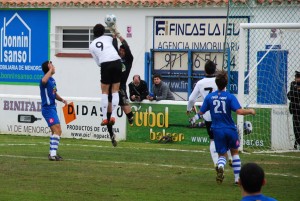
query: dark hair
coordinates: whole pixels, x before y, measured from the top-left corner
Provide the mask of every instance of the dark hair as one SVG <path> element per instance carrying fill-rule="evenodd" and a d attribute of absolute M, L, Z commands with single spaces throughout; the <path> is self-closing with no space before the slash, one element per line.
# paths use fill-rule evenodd
<path fill-rule="evenodd" d="M 300 71 L 295 71 L 295 78 L 300 78 Z"/>
<path fill-rule="evenodd" d="M 239 174 L 241 184 L 244 190 L 249 193 L 253 193 L 260 192 L 264 181 L 264 172 L 262 168 L 258 165 L 255 163 L 248 163 L 244 165 L 243 165 Z"/>
<path fill-rule="evenodd" d="M 205 70 L 206 74 L 211 75 L 215 73 L 216 69 L 216 64 L 210 60 L 207 60 L 205 64 Z"/>
<path fill-rule="evenodd" d="M 138 75 L 134 75 L 133 77 L 133 81 L 135 77 L 138 77 L 139 80 L 141 80 L 140 76 Z"/>
<path fill-rule="evenodd" d="M 49 70 L 48 64 L 53 62 L 46 60 L 48 61 L 43 62 L 42 65 L 42 70 L 44 73 L 45 75 Z"/>
<path fill-rule="evenodd" d="M 125 46 L 124 45 L 120 45 L 120 49 L 125 49 Z"/>
<path fill-rule="evenodd" d="M 216 79 L 215 81 L 217 85 L 219 90 L 223 90 L 227 85 L 228 83 L 228 79 L 227 72 L 226 72 L 222 70 L 222 71 L 217 72 Z"/>
<path fill-rule="evenodd" d="M 154 74 L 153 79 L 156 78 L 162 79 L 160 74 Z"/>
<path fill-rule="evenodd" d="M 101 36 L 105 33 L 105 27 L 101 24 L 96 24 L 93 29 L 93 33 L 95 38 L 97 38 Z"/>

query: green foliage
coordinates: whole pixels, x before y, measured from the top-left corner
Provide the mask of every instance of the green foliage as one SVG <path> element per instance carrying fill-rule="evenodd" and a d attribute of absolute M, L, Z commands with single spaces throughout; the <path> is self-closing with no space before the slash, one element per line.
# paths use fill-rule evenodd
<path fill-rule="evenodd" d="M 205 201 L 210 200 L 225 201 L 240 200 L 241 196 L 239 187 L 233 185 L 233 174 L 230 167 L 225 168 L 225 179 L 222 185 L 218 185 L 215 180 L 215 172 L 209 152 L 209 147 L 197 145 L 146 143 L 119 142 L 118 146 L 114 148 L 110 142 L 67 139 L 62 138 L 59 150 L 65 161 L 48 161 L 49 137 L 40 137 L 5 135 L 0 135 L 0 200 L 41 200 L 45 201 L 70 200 L 74 201 L 81 200 L 120 200 L 125 201 L 156 200 L 185 201 L 194 200 Z M 276 154 L 241 154 L 241 162 L 258 162 L 266 171 L 267 185 L 263 188 L 263 192 L 280 200 L 297 201 L 299 198 L 300 156 L 298 152 Z"/>

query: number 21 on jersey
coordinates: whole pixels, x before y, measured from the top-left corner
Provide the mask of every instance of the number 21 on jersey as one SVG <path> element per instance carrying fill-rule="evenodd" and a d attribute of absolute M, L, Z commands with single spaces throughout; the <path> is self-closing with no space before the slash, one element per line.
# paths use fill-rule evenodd
<path fill-rule="evenodd" d="M 218 114 L 219 113 L 225 113 L 226 115 L 226 102 L 222 100 L 221 101 L 219 100 L 213 100 L 214 109 L 214 113 Z"/>

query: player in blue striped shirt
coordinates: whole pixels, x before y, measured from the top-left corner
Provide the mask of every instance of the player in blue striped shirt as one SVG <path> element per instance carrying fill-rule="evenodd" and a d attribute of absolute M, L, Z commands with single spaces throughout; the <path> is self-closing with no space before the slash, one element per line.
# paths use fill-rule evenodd
<path fill-rule="evenodd" d="M 67 104 L 67 101 L 62 98 L 62 97 L 58 95 L 57 90 L 56 83 L 52 75 L 55 74 L 55 68 L 51 61 L 47 61 L 42 64 L 42 69 L 44 73 L 44 77 L 41 79 L 40 84 L 40 92 L 42 103 L 42 114 L 51 130 L 52 133 L 50 137 L 50 149 L 48 157 L 49 160 L 54 161 L 58 161 L 62 160 L 62 157 L 57 154 L 57 152 L 62 132 L 59 119 L 57 113 L 55 101 L 56 100 L 63 102 L 65 104 Z"/>
<path fill-rule="evenodd" d="M 250 114 L 255 115 L 255 109 L 242 109 L 236 97 L 225 90 L 228 82 L 227 72 L 223 71 L 219 71 L 216 76 L 216 82 L 218 90 L 207 95 L 200 110 L 200 114 L 204 114 L 206 111 L 210 111 L 212 120 L 211 130 L 213 131 L 216 149 L 219 156 L 217 164 L 217 175 L 216 179 L 217 183 L 221 184 L 224 178 L 224 170 L 226 163 L 227 151 L 230 150 L 232 157 L 232 167 L 234 172 L 235 178 L 235 183 L 238 183 L 240 168 L 241 170 L 241 162 L 238 149 L 240 145 L 239 138 L 236 125 L 231 115 L 231 111 L 235 112 L 239 115 L 246 115 Z"/>

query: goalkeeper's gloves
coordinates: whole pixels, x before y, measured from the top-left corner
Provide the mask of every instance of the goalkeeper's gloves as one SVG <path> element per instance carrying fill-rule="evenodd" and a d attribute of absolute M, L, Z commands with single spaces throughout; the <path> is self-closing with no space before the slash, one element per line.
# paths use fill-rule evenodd
<path fill-rule="evenodd" d="M 109 27 L 109 29 L 113 35 L 114 35 L 119 38 L 120 38 L 121 35 L 120 34 L 118 30 L 117 29 L 116 25 L 112 25 L 114 26 Z"/>

